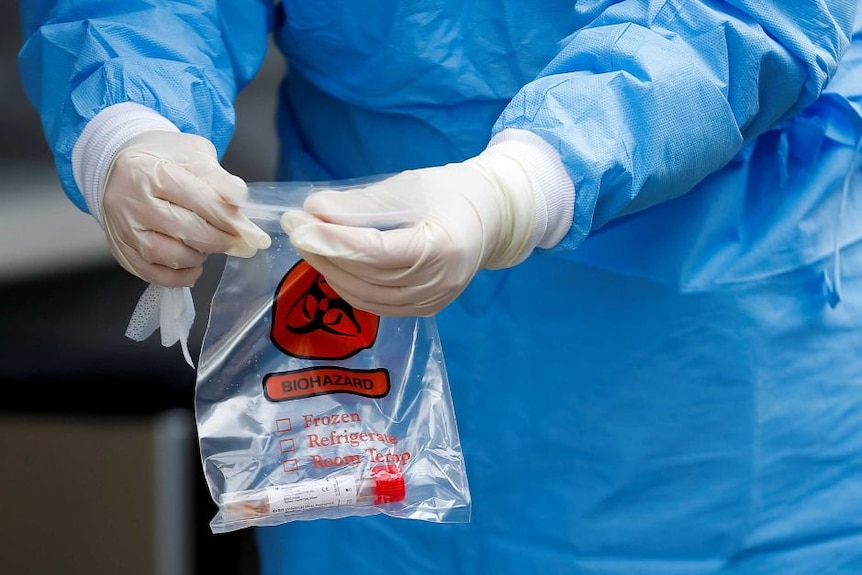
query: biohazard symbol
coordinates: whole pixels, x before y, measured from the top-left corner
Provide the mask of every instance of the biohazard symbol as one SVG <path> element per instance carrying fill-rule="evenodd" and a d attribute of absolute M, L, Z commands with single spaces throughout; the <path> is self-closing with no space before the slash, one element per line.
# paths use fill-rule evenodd
<path fill-rule="evenodd" d="M 380 318 L 374 314 L 353 308 L 334 291 L 322 275 L 302 259 L 287 272 L 287 273 L 281 281 L 276 291 L 273 307 L 273 320 L 270 336 L 275 346 L 288 355 L 306 359 L 344 359 L 372 346 L 376 340 Z"/>

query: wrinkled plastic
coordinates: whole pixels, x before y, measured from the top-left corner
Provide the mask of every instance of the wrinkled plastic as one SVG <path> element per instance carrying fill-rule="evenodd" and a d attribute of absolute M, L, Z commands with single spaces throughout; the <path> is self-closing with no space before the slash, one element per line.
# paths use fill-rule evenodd
<path fill-rule="evenodd" d="M 223 275 L 214 295 L 199 362 L 195 402 L 202 465 L 211 495 L 219 509 L 209 526 L 216 533 L 254 526 L 272 526 L 290 521 L 377 514 L 436 522 L 464 522 L 470 519 L 471 500 L 443 355 L 434 318 L 380 317 L 351 307 L 328 287 L 324 279 L 297 255 L 277 221 L 286 209 L 299 209 L 308 193 L 322 186 L 326 188 L 356 186 L 358 181 L 334 183 L 250 183 L 248 203 L 241 209 L 272 236 L 273 246 L 248 259 L 227 257 Z M 396 469 L 405 487 L 398 497 L 318 498 L 327 485 L 364 485 L 380 466 Z M 282 492 L 303 493 L 309 503 L 282 505 L 271 498 Z M 277 487 L 288 485 L 298 488 L 283 490 Z M 383 217 L 386 226 L 395 220 Z"/>

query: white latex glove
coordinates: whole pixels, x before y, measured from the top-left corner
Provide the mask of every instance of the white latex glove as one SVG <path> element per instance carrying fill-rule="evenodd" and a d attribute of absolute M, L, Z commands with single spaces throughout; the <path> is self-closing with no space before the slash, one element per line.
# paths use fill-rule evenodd
<path fill-rule="evenodd" d="M 280 222 L 298 253 L 324 276 L 335 291 L 355 307 L 378 314 L 400 316 L 433 315 L 455 299 L 481 268 L 496 269 L 513 266 L 527 257 L 538 245 L 556 244 L 571 224 L 571 207 L 549 218 L 547 197 L 536 190 L 528 167 L 511 155 L 488 151 L 465 162 L 405 172 L 365 188 L 343 191 L 320 191 L 308 197 L 302 210 L 285 212 Z M 403 213 L 409 204 L 413 212 L 404 226 L 389 229 L 377 229 L 386 214 Z M 568 203 L 574 198 L 571 180 L 562 176 L 572 193 L 559 195 Z M 555 151 L 550 153 L 556 170 L 563 170 Z"/>
<path fill-rule="evenodd" d="M 177 132 L 153 130 L 137 135 L 126 142 L 115 155 L 108 171 L 101 201 L 104 228 L 112 254 L 127 271 L 151 283 L 166 287 L 192 286 L 203 271 L 203 264 L 208 254 L 220 252 L 248 258 L 270 245 L 270 237 L 242 214 L 236 206 L 247 198 L 246 182 L 221 168 L 213 143 L 199 136 Z"/>
<path fill-rule="evenodd" d="M 175 125 L 152 109 L 132 102 L 123 102 L 107 107 L 88 122 L 75 145 L 71 156 L 74 179 L 89 211 L 105 231 L 111 252 L 125 269 L 151 283 L 140 299 L 129 322 L 126 335 L 137 342 L 147 339 L 156 329 L 160 329 L 162 346 L 170 347 L 179 341 L 186 361 L 194 366 L 188 348 L 188 338 L 195 316 L 194 304 L 189 287 L 199 277 L 206 254 L 225 251 L 238 255 L 251 255 L 258 249 L 269 245 L 269 237 L 244 218 L 232 204 L 245 198 L 246 188 L 244 181 L 229 174 L 218 164 L 216 151 L 210 142 L 200 137 L 182 134 Z"/>

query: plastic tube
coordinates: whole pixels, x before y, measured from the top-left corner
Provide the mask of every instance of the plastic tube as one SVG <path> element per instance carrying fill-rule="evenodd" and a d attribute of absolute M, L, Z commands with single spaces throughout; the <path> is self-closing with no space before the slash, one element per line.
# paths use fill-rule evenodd
<path fill-rule="evenodd" d="M 406 487 L 403 475 L 397 466 L 375 466 L 371 471 L 370 477 L 365 478 L 352 475 L 342 475 L 250 490 L 226 493 L 221 496 L 221 507 L 227 521 L 232 521 L 303 512 L 323 508 L 360 505 L 378 505 L 403 501 L 406 495 Z"/>

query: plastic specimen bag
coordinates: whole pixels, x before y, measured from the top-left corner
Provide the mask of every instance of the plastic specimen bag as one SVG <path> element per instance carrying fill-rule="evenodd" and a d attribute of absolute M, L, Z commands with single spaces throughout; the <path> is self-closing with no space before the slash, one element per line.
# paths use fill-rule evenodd
<path fill-rule="evenodd" d="M 434 318 L 382 317 L 353 308 L 330 288 L 323 277 L 296 254 L 277 222 L 284 210 L 299 207 L 310 191 L 360 185 L 356 182 L 327 183 L 251 183 L 245 213 L 272 235 L 272 247 L 249 259 L 229 257 L 213 299 L 197 372 L 195 407 L 201 455 L 208 488 L 219 509 L 209 526 L 216 533 L 293 521 L 384 513 L 390 516 L 439 522 L 469 521 L 471 501 L 444 361 Z M 380 214 L 390 223 L 404 214 Z"/>

